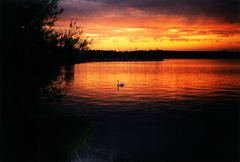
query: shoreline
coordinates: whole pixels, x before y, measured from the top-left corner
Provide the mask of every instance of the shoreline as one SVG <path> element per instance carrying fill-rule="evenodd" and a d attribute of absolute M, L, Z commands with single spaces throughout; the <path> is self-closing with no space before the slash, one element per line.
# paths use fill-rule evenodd
<path fill-rule="evenodd" d="M 159 61 L 163 61 L 167 59 L 235 59 L 239 60 L 240 58 L 240 52 L 217 51 L 163 51 L 159 50 L 149 51 L 124 51 L 126 52 L 112 51 L 91 50 L 87 51 L 81 51 L 73 57 L 71 62 L 75 63 L 94 62 L 107 62 L 128 61 Z"/>

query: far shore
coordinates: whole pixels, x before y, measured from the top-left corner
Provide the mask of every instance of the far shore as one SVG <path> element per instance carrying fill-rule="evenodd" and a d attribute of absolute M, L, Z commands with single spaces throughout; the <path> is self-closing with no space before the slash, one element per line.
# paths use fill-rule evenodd
<path fill-rule="evenodd" d="M 240 52 L 218 51 L 166 51 L 160 50 L 138 51 L 114 51 L 94 50 L 91 50 L 87 51 L 81 51 L 79 54 L 75 55 L 73 60 L 71 61 L 74 63 L 96 62 L 106 62 L 125 61 L 164 61 L 164 59 L 240 59 Z"/>

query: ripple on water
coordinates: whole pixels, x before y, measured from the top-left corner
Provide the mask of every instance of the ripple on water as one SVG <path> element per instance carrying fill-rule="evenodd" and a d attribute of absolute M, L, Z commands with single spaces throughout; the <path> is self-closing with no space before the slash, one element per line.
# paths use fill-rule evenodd
<path fill-rule="evenodd" d="M 238 99 L 240 92 L 239 77 L 240 71 L 239 66 L 240 62 L 217 60 L 167 60 L 169 61 L 153 62 L 116 62 L 100 63 L 102 62 L 81 64 L 75 65 L 74 70 L 74 81 L 67 87 L 68 92 L 64 99 L 63 105 L 88 105 L 103 108 L 112 108 L 117 111 L 117 107 L 122 108 L 126 107 L 136 109 L 148 107 L 153 107 L 157 108 L 166 107 L 187 107 L 188 105 L 205 103 L 209 102 L 214 103 L 218 103 L 219 99 L 229 101 Z M 125 87 L 119 87 L 116 86 L 116 80 L 124 81 Z"/>

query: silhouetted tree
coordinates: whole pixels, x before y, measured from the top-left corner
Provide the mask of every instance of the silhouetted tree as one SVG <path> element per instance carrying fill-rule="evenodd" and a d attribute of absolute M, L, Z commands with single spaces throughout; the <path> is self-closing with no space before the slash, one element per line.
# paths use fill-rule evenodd
<path fill-rule="evenodd" d="M 64 60 L 64 63 L 72 63 L 76 62 L 76 57 L 78 57 L 81 52 L 81 51 L 85 51 L 90 49 L 90 47 L 92 40 L 88 39 L 84 34 L 82 29 L 77 24 L 75 21 L 71 21 L 69 25 L 69 26 L 64 29 L 60 29 L 52 27 L 49 28 L 49 27 L 45 29 L 46 33 L 47 33 L 45 38 L 50 45 L 57 47 L 58 53 L 59 53 L 57 57 L 61 57 L 62 60 Z"/>
<path fill-rule="evenodd" d="M 3 10 L 2 13 L 5 17 L 2 21 L 4 27 L 2 32 L 7 33 L 7 37 L 5 37 L 11 45 L 11 46 L 15 45 L 18 49 L 22 49 L 26 46 L 28 50 L 32 47 L 40 46 L 43 40 L 43 35 L 45 31 L 44 31 L 43 27 L 48 26 L 53 26 L 55 21 L 57 20 L 57 16 L 64 10 L 58 8 L 57 4 L 59 0 L 14 0 L 16 1 L 10 0 L 5 0 L 1 2 L 1 6 Z"/>
<path fill-rule="evenodd" d="M 76 22 L 72 21 L 71 21 L 68 29 L 67 30 L 62 32 L 58 32 L 59 36 L 59 45 L 66 48 L 80 50 L 88 50 L 91 43 L 91 41 L 86 38 L 83 33 L 83 32 L 79 26 L 77 26 Z"/>
<path fill-rule="evenodd" d="M 63 9 L 58 7 L 58 0 L 4 0 L 1 4 L 3 10 L 2 14 L 7 16 L 3 19 L 3 23 L 5 27 L 3 30 L 5 35 L 4 39 L 6 50 L 9 54 L 8 54 L 10 62 L 17 61 L 13 64 L 21 63 L 21 66 L 27 65 L 27 70 L 31 65 L 31 69 L 37 68 L 38 69 L 45 68 L 54 64 L 58 64 L 64 62 L 67 60 L 74 60 L 74 55 L 81 50 L 85 50 L 89 49 L 90 41 L 84 36 L 83 32 L 79 26 L 77 26 L 76 22 L 71 21 L 69 27 L 64 30 L 58 30 L 54 28 L 54 24 L 57 19 L 59 14 L 63 13 Z"/>
<path fill-rule="evenodd" d="M 56 43 L 56 46 L 71 51 L 77 50 L 79 51 L 84 50 L 88 50 L 89 49 L 91 44 L 91 40 L 87 39 L 84 35 L 83 30 L 79 27 L 75 21 L 71 21 L 69 27 L 65 29 L 61 30 L 50 30 L 49 34 L 46 37 L 46 39 L 50 42 Z M 46 31 L 48 30 L 47 28 Z"/>

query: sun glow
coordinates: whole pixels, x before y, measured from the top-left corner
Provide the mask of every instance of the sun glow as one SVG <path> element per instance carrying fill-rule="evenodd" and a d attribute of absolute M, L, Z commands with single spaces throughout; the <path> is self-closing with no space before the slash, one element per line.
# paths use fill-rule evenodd
<path fill-rule="evenodd" d="M 171 33 L 177 33 L 178 31 L 178 29 L 169 29 L 168 31 Z"/>
<path fill-rule="evenodd" d="M 240 22 L 227 20 L 222 20 L 225 13 L 220 13 L 214 17 L 208 16 L 204 13 L 199 12 L 198 15 L 191 15 L 190 12 L 197 12 L 194 10 L 190 10 L 181 14 L 176 14 L 169 8 L 165 9 L 167 13 L 163 12 L 155 11 L 155 7 L 160 7 L 162 6 L 149 5 L 154 8 L 152 12 L 145 10 L 144 6 L 139 6 L 131 7 L 132 3 L 123 1 L 126 5 L 118 6 L 114 3 L 106 4 L 102 0 L 89 2 L 81 0 L 77 0 L 71 3 L 65 0 L 63 0 L 62 5 L 73 9 L 73 11 L 67 10 L 65 14 L 56 24 L 56 27 L 63 28 L 69 25 L 69 22 L 72 17 L 82 26 L 86 36 L 93 40 L 93 49 L 124 50 L 147 49 L 179 50 L 240 50 Z M 177 6 L 181 7 L 185 8 L 185 6 Z M 213 15 L 212 11 L 208 11 Z M 80 17 L 78 13 L 83 15 Z M 91 16 L 90 17 L 84 16 L 85 15 Z"/>

